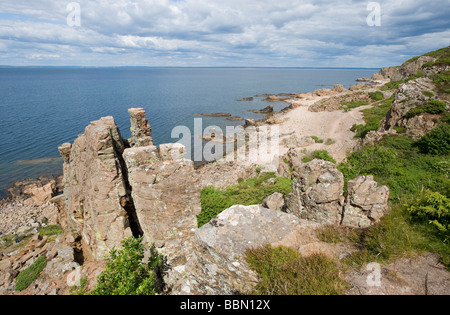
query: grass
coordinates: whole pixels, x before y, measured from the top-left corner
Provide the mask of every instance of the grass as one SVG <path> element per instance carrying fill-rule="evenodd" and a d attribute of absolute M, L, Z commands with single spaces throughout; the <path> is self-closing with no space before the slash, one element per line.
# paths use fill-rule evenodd
<path fill-rule="evenodd" d="M 385 138 L 381 142 L 374 146 L 366 147 L 359 151 L 354 152 L 343 162 L 338 165 L 338 169 L 343 173 L 346 181 L 361 175 L 374 175 L 375 180 L 380 183 L 389 187 L 391 200 L 398 201 L 405 195 L 414 195 L 420 192 L 424 189 L 440 192 L 448 196 L 450 193 L 449 169 L 450 159 L 448 155 L 442 156 L 420 153 L 414 140 L 404 136 L 396 135 Z"/>
<path fill-rule="evenodd" d="M 39 229 L 40 236 L 53 236 L 58 235 L 62 233 L 62 230 L 60 225 L 50 225 Z"/>
<path fill-rule="evenodd" d="M 20 272 L 15 281 L 15 290 L 18 291 L 22 291 L 26 289 L 33 282 L 39 277 L 41 272 L 43 271 L 46 266 L 46 257 L 44 256 L 40 256 L 34 263 L 24 270 Z"/>
<path fill-rule="evenodd" d="M 399 204 L 395 204 L 387 215 L 382 218 L 380 223 L 369 229 L 359 233 L 359 239 L 356 244 L 362 249 L 344 259 L 343 262 L 354 268 L 359 268 L 363 265 L 368 262 L 388 263 L 398 258 L 405 257 L 411 257 L 428 252 L 434 252 L 438 254 L 446 267 L 450 269 L 450 247 L 448 243 L 443 242 L 442 237 L 437 230 L 430 225 L 415 221 L 407 212 L 405 206 Z"/>
<path fill-rule="evenodd" d="M 199 216 L 197 218 L 199 228 L 200 227 L 207 223 L 226 209 L 234 205 L 242 205 L 246 206 L 250 205 L 261 204 L 264 199 L 276 192 L 281 193 L 286 196 L 292 191 L 292 181 L 290 178 L 282 177 L 276 177 L 275 173 L 262 173 L 255 177 L 242 182 L 236 185 L 223 190 L 212 187 L 207 187 L 202 190 L 201 199 L 202 210 Z M 271 183 L 267 182 L 272 179 L 275 180 Z"/>
<path fill-rule="evenodd" d="M 349 102 L 341 101 L 341 105 L 344 107 L 342 107 L 346 112 L 351 110 L 352 109 L 367 105 L 370 103 L 367 101 L 355 101 Z"/>
<path fill-rule="evenodd" d="M 341 270 L 336 262 L 322 255 L 317 254 L 309 257 L 303 257 L 294 249 L 282 246 L 274 248 L 269 245 L 255 249 L 249 250 L 246 255 L 247 261 L 254 270 L 258 273 L 260 280 L 255 290 L 254 294 L 261 295 L 338 295 L 343 293 L 348 287 L 345 281 L 340 278 Z"/>
<path fill-rule="evenodd" d="M 333 156 L 331 156 L 327 150 L 316 150 L 309 154 L 304 156 L 302 159 L 302 162 L 305 163 L 311 162 L 312 160 L 316 159 L 328 161 L 333 163 L 336 164 L 336 161 Z M 334 143 L 332 139 L 328 139 L 326 145 L 331 145 Z"/>
<path fill-rule="evenodd" d="M 362 110 L 363 114 L 363 118 L 366 124 L 362 125 L 353 125 L 351 131 L 355 132 L 355 138 L 359 139 L 363 139 L 371 131 L 375 131 L 380 128 L 382 119 L 386 116 L 387 112 L 391 109 L 394 99 L 394 95 L 389 98 L 383 101 L 378 104 L 374 104 L 373 107 Z"/>

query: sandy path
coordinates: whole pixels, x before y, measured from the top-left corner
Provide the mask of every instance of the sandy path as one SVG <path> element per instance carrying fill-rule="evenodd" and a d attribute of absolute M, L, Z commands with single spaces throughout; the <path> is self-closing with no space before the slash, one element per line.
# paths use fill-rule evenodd
<path fill-rule="evenodd" d="M 348 152 L 352 150 L 357 141 L 353 139 L 354 133 L 350 130 L 354 124 L 364 124 L 362 110 L 371 106 L 369 105 L 360 107 L 347 112 L 341 110 L 330 112 L 325 111 L 321 112 L 312 112 L 308 111 L 308 106 L 323 98 L 317 97 L 313 99 L 302 103 L 303 106 L 294 109 L 286 113 L 276 116 L 283 121 L 280 125 L 280 135 L 287 135 L 293 133 L 299 138 L 306 136 L 316 136 L 324 140 L 331 139 L 336 142 L 331 145 L 320 144 L 316 143 L 306 147 L 307 151 L 321 150 L 325 149 L 339 162 L 345 158 Z M 289 148 L 282 144 L 280 146 L 280 155 L 285 154 Z M 282 139 L 289 136 L 285 136 L 280 139 L 280 143 L 282 143 Z"/>

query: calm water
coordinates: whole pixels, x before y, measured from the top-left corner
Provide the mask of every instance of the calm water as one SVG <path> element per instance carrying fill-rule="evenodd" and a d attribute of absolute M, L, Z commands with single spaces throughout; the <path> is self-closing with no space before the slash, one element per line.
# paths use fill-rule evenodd
<path fill-rule="evenodd" d="M 73 142 L 90 122 L 109 115 L 114 117 L 124 137 L 130 137 L 128 107 L 142 107 L 146 109 L 148 118 L 153 130 L 153 138 L 157 144 L 179 141 L 171 138 L 171 131 L 175 126 L 182 125 L 192 128 L 194 115 L 198 113 L 208 113 L 223 112 L 246 118 L 261 118 L 261 115 L 247 112 L 252 109 L 260 109 L 272 103 L 263 102 L 258 99 L 252 102 L 236 102 L 237 99 L 268 93 L 311 92 L 325 85 L 342 84 L 347 87 L 354 84 L 358 77 L 369 77 L 378 70 L 371 69 L 309 69 L 179 68 L 0 68 L 0 194 L 4 197 L 4 191 L 14 181 L 51 173 L 60 174 L 62 170 L 57 147 L 64 142 Z M 216 125 L 223 128 L 227 125 L 243 124 L 240 122 L 229 122 L 222 118 L 204 117 L 203 126 Z M 287 103 L 274 103 L 277 111 L 287 106 Z"/>

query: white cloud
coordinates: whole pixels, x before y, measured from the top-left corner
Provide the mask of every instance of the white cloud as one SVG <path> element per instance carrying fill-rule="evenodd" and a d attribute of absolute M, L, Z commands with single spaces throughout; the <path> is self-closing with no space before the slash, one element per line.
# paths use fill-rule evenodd
<path fill-rule="evenodd" d="M 369 27 L 366 23 L 367 3 L 354 0 L 327 1 L 297 0 L 185 0 L 181 1 L 165 0 L 79 0 L 81 8 L 81 27 L 72 28 L 66 25 L 67 4 L 72 1 L 36 0 L 31 2 L 22 0 L 2 0 L 0 11 L 0 47 L 16 54 L 11 60 L 0 55 L 0 63 L 19 64 L 29 62 L 27 56 L 43 56 L 33 59 L 37 62 L 53 64 L 57 58 L 70 64 L 114 65 L 123 63 L 127 54 L 132 57 L 127 60 L 137 65 L 165 65 L 182 64 L 187 65 L 195 59 L 195 65 L 214 66 L 252 66 L 359 66 L 378 67 L 398 61 L 401 56 L 412 55 L 448 45 L 450 41 L 449 30 L 450 0 L 436 2 L 431 0 L 418 2 L 413 0 L 398 1 L 390 0 L 381 0 L 382 27 Z"/>

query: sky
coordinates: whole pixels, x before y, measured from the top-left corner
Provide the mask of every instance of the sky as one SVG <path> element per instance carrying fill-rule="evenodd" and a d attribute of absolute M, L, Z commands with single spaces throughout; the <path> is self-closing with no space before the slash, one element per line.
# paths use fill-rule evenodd
<path fill-rule="evenodd" d="M 298 0 L 95 0 L 80 0 L 0 0 L 0 65 L 28 66 L 137 66 L 176 67 L 331 67 L 376 68 L 397 65 L 412 57 L 450 45 L 450 0 L 428 0 L 424 1 L 404 0 L 363 1 L 349 0 L 326 1 Z"/>

